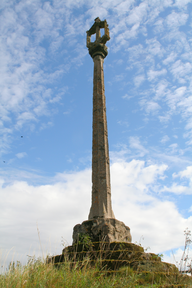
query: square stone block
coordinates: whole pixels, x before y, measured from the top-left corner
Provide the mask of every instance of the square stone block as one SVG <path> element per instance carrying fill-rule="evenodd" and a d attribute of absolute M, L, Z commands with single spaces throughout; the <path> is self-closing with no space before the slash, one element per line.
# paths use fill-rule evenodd
<path fill-rule="evenodd" d="M 113 242 L 126 242 L 131 243 L 132 239 L 130 232 L 130 228 L 124 224 L 124 223 L 113 218 L 96 218 L 96 219 L 85 221 L 81 224 L 77 224 L 73 229 L 73 244 L 76 244 L 79 240 L 80 236 L 87 235 L 89 236 L 91 241 L 93 242 L 97 242 L 102 241 L 110 243 Z"/>

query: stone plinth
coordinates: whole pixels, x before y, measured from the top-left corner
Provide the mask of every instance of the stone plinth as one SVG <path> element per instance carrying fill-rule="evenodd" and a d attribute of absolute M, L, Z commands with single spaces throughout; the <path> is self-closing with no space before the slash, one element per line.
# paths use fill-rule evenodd
<path fill-rule="evenodd" d="M 85 221 L 81 224 L 77 224 L 73 229 L 73 245 L 77 243 L 78 243 L 80 237 L 87 235 L 89 236 L 91 241 L 94 242 L 104 241 L 109 243 L 116 242 L 126 242 L 128 243 L 132 241 L 132 238 L 130 232 L 130 228 L 127 226 L 122 222 L 112 218 L 98 218 L 91 220 Z"/>

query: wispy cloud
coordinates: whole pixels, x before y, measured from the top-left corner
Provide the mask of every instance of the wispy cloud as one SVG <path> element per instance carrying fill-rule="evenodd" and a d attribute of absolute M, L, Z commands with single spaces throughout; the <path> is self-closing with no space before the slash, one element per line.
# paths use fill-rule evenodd
<path fill-rule="evenodd" d="M 52 46 L 51 53 L 55 52 L 60 46 L 63 40 L 59 35 L 58 28 L 62 24 L 55 17 L 55 12 L 47 1 L 40 9 L 38 2 L 28 3 L 20 2 L 14 9 L 10 8 L 5 8 L 2 13 L 0 33 L 1 35 L 1 55 L 3 55 L 1 59 L 0 77 L 1 97 L 1 107 L 0 107 L 2 118 L 2 133 L 8 133 L 7 126 L 10 125 L 13 127 L 13 121 L 15 129 L 19 129 L 25 124 L 38 121 L 39 117 L 43 115 L 49 115 L 50 108 L 50 104 L 60 100 L 59 97 L 54 97 L 53 92 L 55 90 L 52 86 L 48 88 L 44 85 L 57 80 L 65 71 L 59 67 L 53 69 L 54 71 L 48 74 L 43 68 L 45 57 L 46 49 Z M 53 41 L 47 41 L 47 46 L 39 44 L 50 36 Z M 9 132 L 10 134 L 15 130 L 12 128 Z"/>
<path fill-rule="evenodd" d="M 27 155 L 27 153 L 25 152 L 19 152 L 21 153 L 17 153 L 16 156 L 16 157 L 20 159 L 26 157 Z"/>
<path fill-rule="evenodd" d="M 192 194 L 192 166 L 188 166 L 185 170 L 178 172 L 180 173 L 175 173 L 172 175 L 174 179 L 180 178 L 181 179 L 188 180 L 189 183 L 186 183 L 180 184 L 176 182 L 173 183 L 170 187 L 164 186 L 164 188 L 160 190 L 162 191 L 160 192 L 168 192 L 176 194 L 185 194 L 189 195 Z"/>
<path fill-rule="evenodd" d="M 179 80 L 180 83 L 185 83 L 186 81 L 184 77 L 186 77 L 186 75 L 188 80 L 188 74 L 191 73 L 192 67 L 192 65 L 188 62 L 184 63 L 180 60 L 178 60 L 173 64 L 172 65 L 171 72 L 173 75 L 175 79 Z"/>
<path fill-rule="evenodd" d="M 159 41 L 155 38 L 147 40 L 146 39 L 147 48 L 149 55 L 152 54 L 154 56 L 162 57 L 164 55 L 165 51 L 163 47 Z"/>
<path fill-rule="evenodd" d="M 191 189 L 188 189 L 188 187 L 181 185 L 177 183 L 174 183 L 169 187 L 166 186 L 159 191 L 161 192 L 166 192 L 173 193 L 177 195 L 184 194 L 188 194 L 188 195 L 192 194 Z"/>
<path fill-rule="evenodd" d="M 188 166 L 185 170 L 181 171 L 176 175 L 175 176 L 183 178 L 187 178 L 191 181 L 189 182 L 192 182 L 192 166 Z"/>
<path fill-rule="evenodd" d="M 139 137 L 135 136 L 136 137 L 132 136 L 129 139 L 129 143 L 131 148 L 136 150 L 140 156 L 141 157 L 147 154 L 148 152 L 148 150 L 144 148 L 142 144 L 140 142 Z"/>
<path fill-rule="evenodd" d="M 174 62 L 177 57 L 177 54 L 175 52 L 171 52 L 170 55 L 168 55 L 166 59 L 162 61 L 164 65 L 167 65 L 171 63 L 172 62 Z"/>
<path fill-rule="evenodd" d="M 180 8 L 186 9 L 187 8 L 187 4 L 192 2 L 189 0 L 182 0 L 184 1 L 180 0 L 176 0 L 174 5 Z"/>
<path fill-rule="evenodd" d="M 142 99 L 140 102 L 140 104 L 143 110 L 143 107 L 147 113 L 154 113 L 158 111 L 161 107 L 160 106 L 157 102 L 153 101 L 149 101 L 146 99 Z"/>
<path fill-rule="evenodd" d="M 170 140 L 169 136 L 167 135 L 163 136 L 163 138 L 161 139 L 161 143 L 165 143 Z"/>
<path fill-rule="evenodd" d="M 188 14 L 180 12 L 181 13 L 176 13 L 175 11 L 171 11 L 173 12 L 167 16 L 166 20 L 166 24 L 169 30 L 170 29 L 176 29 L 180 26 L 185 24 L 189 16 Z"/>
<path fill-rule="evenodd" d="M 138 87 L 142 84 L 145 79 L 145 75 L 137 75 L 139 76 L 135 76 L 134 81 L 136 87 Z"/>
<path fill-rule="evenodd" d="M 159 71 L 155 70 L 157 71 L 151 70 L 149 70 L 148 73 L 148 79 L 149 81 L 158 80 L 156 78 L 166 74 L 167 72 L 167 70 L 165 69 L 163 69 Z"/>

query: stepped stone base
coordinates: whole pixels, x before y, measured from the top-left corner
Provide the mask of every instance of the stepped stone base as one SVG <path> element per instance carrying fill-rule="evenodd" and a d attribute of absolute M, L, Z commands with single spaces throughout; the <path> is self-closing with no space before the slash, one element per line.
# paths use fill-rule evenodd
<path fill-rule="evenodd" d="M 72 267 L 78 262 L 81 267 L 87 263 L 84 259 L 89 259 L 90 265 L 99 267 L 103 270 L 108 271 L 116 271 L 123 267 L 129 267 L 138 272 L 139 273 L 149 273 L 147 272 L 158 273 L 162 278 L 163 276 L 168 277 L 172 274 L 178 275 L 179 272 L 175 265 L 170 263 L 162 262 L 160 257 L 153 253 L 146 253 L 142 247 L 133 243 L 123 242 L 114 242 L 110 243 L 104 242 L 98 242 L 94 243 L 85 241 L 84 243 L 76 244 L 64 248 L 61 255 L 57 255 L 48 259 L 47 263 L 54 263 L 57 267 L 64 262 L 69 261 Z"/>
<path fill-rule="evenodd" d="M 88 242 L 86 238 L 82 243 L 74 244 L 63 249 L 62 254 L 47 258 L 47 263 L 51 263 L 55 265 L 55 267 L 59 268 L 66 264 L 71 269 L 81 269 L 85 267 L 88 269 L 92 267 L 97 267 L 98 274 L 112 275 L 110 274 L 118 272 L 120 276 L 122 272 L 122 277 L 130 277 L 137 280 L 133 283 L 143 286 L 152 287 L 152 283 L 156 283 L 155 287 L 168 287 L 172 288 L 175 287 L 179 288 L 184 287 L 191 287 L 191 286 L 184 283 L 187 283 L 191 284 L 191 276 L 184 275 L 180 274 L 176 266 L 170 263 L 162 262 L 160 257 L 153 253 L 145 253 L 143 248 L 133 243 L 121 242 L 114 242 L 110 243 L 104 242 L 95 242 L 97 243 Z M 176 283 L 183 283 L 185 284 L 178 285 Z M 162 285 L 163 282 L 167 285 Z"/>
<path fill-rule="evenodd" d="M 91 242 L 96 242 L 103 241 L 108 243 L 117 242 L 124 242 L 129 243 L 133 240 L 132 239 L 130 232 L 130 228 L 127 226 L 122 222 L 112 218 L 96 218 L 96 219 L 85 221 L 81 224 L 77 224 L 73 229 L 73 245 L 79 242 L 80 238 L 84 237 L 84 235 L 88 235 Z"/>

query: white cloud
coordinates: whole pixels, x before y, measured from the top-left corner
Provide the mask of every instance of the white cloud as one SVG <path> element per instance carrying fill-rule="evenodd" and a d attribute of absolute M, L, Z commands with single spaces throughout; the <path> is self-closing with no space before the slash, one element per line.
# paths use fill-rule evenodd
<path fill-rule="evenodd" d="M 188 96 L 190 97 L 186 97 L 180 98 L 180 102 L 179 100 L 178 106 L 182 108 L 184 110 L 182 111 L 184 116 L 187 117 L 189 117 L 188 122 L 186 126 L 186 129 L 191 129 L 191 123 L 190 119 L 191 121 L 192 109 L 192 96 Z"/>
<path fill-rule="evenodd" d="M 161 99 L 166 95 L 168 83 L 165 79 L 161 80 L 159 79 L 158 83 L 156 85 L 153 89 L 153 90 L 155 94 L 155 98 L 153 99 Z"/>
<path fill-rule="evenodd" d="M 169 63 L 174 62 L 177 56 L 178 55 L 174 52 L 171 52 L 170 55 L 169 54 L 165 60 L 163 60 L 163 64 L 166 65 L 171 64 Z"/>
<path fill-rule="evenodd" d="M 167 93 L 166 97 L 167 101 L 168 104 L 171 109 L 172 110 L 176 110 L 177 107 L 180 102 L 185 94 L 186 88 L 186 86 L 183 86 L 176 89 L 177 90 L 170 92 L 172 91 L 167 92 Z"/>
<path fill-rule="evenodd" d="M 188 166 L 185 170 L 178 172 L 180 173 L 175 173 L 172 175 L 174 179 L 178 178 L 183 179 L 181 178 L 185 178 L 189 180 L 189 182 L 188 187 L 186 183 L 182 185 L 175 182 L 176 183 L 173 183 L 171 187 L 168 187 L 164 186 L 164 188 L 160 191 L 164 192 L 168 192 L 178 194 L 185 194 L 189 195 L 192 194 L 192 166 Z"/>
<path fill-rule="evenodd" d="M 122 161 L 123 158 L 124 162 L 126 160 L 128 155 L 130 155 L 131 151 L 131 150 L 128 149 L 127 145 L 123 144 L 118 144 L 117 146 L 116 144 L 116 149 L 118 149 L 114 152 L 115 151 L 110 151 L 110 155 L 111 163 L 113 163 L 117 162 Z"/>
<path fill-rule="evenodd" d="M 153 101 L 149 101 L 146 106 L 146 109 L 147 113 L 154 112 L 160 109 L 161 108 L 158 103 L 157 103 Z"/>
<path fill-rule="evenodd" d="M 151 70 L 149 70 L 147 74 L 148 74 L 148 79 L 149 81 L 153 81 L 154 79 L 157 80 L 156 78 L 166 74 L 167 72 L 167 70 L 165 69 L 163 69 L 159 71 L 155 70 L 157 71 Z"/>
<path fill-rule="evenodd" d="M 115 77 L 114 81 L 118 82 L 123 80 L 125 78 L 125 74 L 123 73 L 122 73 L 118 75 L 115 75 Z"/>
<path fill-rule="evenodd" d="M 117 44 L 117 45 L 116 49 L 120 49 L 121 46 L 123 46 L 127 45 L 127 40 L 131 38 L 135 38 L 137 35 L 139 31 L 138 32 L 139 24 L 140 23 L 138 23 L 134 24 L 131 28 L 131 29 L 126 28 L 125 32 L 117 34 L 119 35 L 117 37 L 116 35 L 116 40 L 115 40 Z"/>
<path fill-rule="evenodd" d="M 134 96 L 131 96 L 127 94 L 125 94 L 125 95 L 121 97 L 124 99 L 128 99 L 128 100 L 132 98 Z"/>
<path fill-rule="evenodd" d="M 178 176 L 181 176 L 179 177 L 184 178 L 185 177 L 190 179 L 190 182 L 192 182 L 192 166 L 188 166 L 186 169 L 180 172 L 179 172 Z"/>
<path fill-rule="evenodd" d="M 165 52 L 164 49 L 160 43 L 157 39 L 153 38 L 153 39 L 146 40 L 147 48 L 149 54 L 151 54 L 155 56 L 158 55 L 156 56 L 162 57 Z"/>
<path fill-rule="evenodd" d="M 148 153 L 148 150 L 144 148 L 142 144 L 140 142 L 139 137 L 135 136 L 136 137 L 132 136 L 129 139 L 129 143 L 131 148 L 135 149 L 139 153 L 140 157 L 142 157 Z"/>
<path fill-rule="evenodd" d="M 161 18 L 159 19 L 154 23 L 155 27 L 154 29 L 155 33 L 158 33 L 156 34 L 163 32 L 164 28 L 163 21 L 164 23 L 164 19 Z"/>
<path fill-rule="evenodd" d="M 167 16 L 166 21 L 166 22 L 168 29 L 174 29 L 179 27 L 180 26 L 185 24 L 188 18 L 188 14 L 182 13 L 176 13 L 175 11 L 171 11 L 173 12 Z"/>
<path fill-rule="evenodd" d="M 147 13 L 148 6 L 147 3 L 143 2 L 144 3 L 140 3 L 140 5 L 136 7 L 134 7 L 131 11 L 130 15 L 127 17 L 126 22 L 130 25 L 137 23 L 140 23 L 143 19 L 144 18 L 146 17 Z"/>
<path fill-rule="evenodd" d="M 63 236 L 69 244 L 71 243 L 72 231 L 73 226 L 87 219 L 90 207 L 91 191 L 91 170 L 85 170 L 79 172 L 58 174 L 51 180 L 55 183 L 34 186 L 22 181 L 15 181 L 5 186 L 1 186 L 0 191 L 1 198 L 0 211 L 0 226 L 2 238 L 1 243 L 4 252 L 14 247 L 17 258 L 13 260 L 19 260 L 27 254 L 34 253 L 39 256 L 38 244 L 37 224 L 39 230 L 44 253 L 61 253 L 61 237 Z M 180 215 L 176 207 L 172 202 L 158 199 L 150 192 L 167 169 L 167 165 L 159 165 L 153 164 L 146 166 L 144 161 L 134 160 L 127 162 L 121 160 L 112 164 L 111 169 L 113 209 L 117 219 L 123 221 L 126 225 L 130 226 L 133 238 L 133 242 L 138 241 L 143 234 L 146 242 L 142 245 L 150 246 L 152 251 L 157 253 L 172 249 L 181 245 L 183 239 L 182 232 L 186 227 L 192 224 L 192 218 L 185 219 Z M 178 237 L 174 237 L 177 233 Z"/>
<path fill-rule="evenodd" d="M 120 121 L 117 121 L 118 124 L 126 127 L 129 127 L 129 123 L 126 121 L 118 120 Z"/>
<path fill-rule="evenodd" d="M 157 112 L 161 107 L 160 106 L 157 102 L 153 101 L 150 101 L 146 99 L 142 99 L 140 102 L 140 104 L 143 110 L 143 107 L 148 114 L 150 113 L 154 113 L 153 114 Z"/>
<path fill-rule="evenodd" d="M 175 153 L 176 152 L 178 148 L 178 144 L 176 143 L 174 143 L 170 145 L 169 146 L 171 150 L 171 153 Z"/>
<path fill-rule="evenodd" d="M 183 243 L 183 231 L 189 224 L 191 225 L 192 221 L 191 217 L 184 219 L 178 212 L 176 206 L 172 202 L 164 200 L 161 201 L 157 199 L 149 193 L 149 187 L 153 192 L 153 183 L 164 174 L 167 167 L 166 165 L 159 166 L 155 165 L 151 165 L 145 167 L 144 162 L 134 160 L 128 163 L 126 162 L 117 162 L 113 164 L 111 168 L 112 182 L 113 209 L 117 219 L 121 219 L 127 225 L 131 228 L 131 232 L 133 237 L 133 241 L 139 242 L 142 234 L 145 240 L 142 244 L 146 247 L 150 247 L 152 252 L 158 253 L 172 249 L 182 245 Z M 156 229 L 158 229 L 159 236 L 156 235 Z M 150 230 L 152 233 L 148 234 Z"/>
<path fill-rule="evenodd" d="M 143 194 L 143 193 L 148 191 L 149 188 L 148 185 L 152 184 L 159 176 L 163 174 L 167 167 L 166 165 L 150 165 L 146 167 L 144 161 L 134 160 L 130 162 L 121 161 L 119 162 L 113 163 L 111 168 L 112 178 L 112 186 L 113 184 L 116 188 L 116 185 L 122 185 L 127 192 L 130 188 L 134 191 L 138 191 L 138 192 L 135 196 L 130 194 L 125 197 L 133 197 L 131 201 L 138 202 L 140 197 L 139 194 Z M 142 199 L 143 203 L 148 201 L 152 199 L 149 195 L 145 194 Z M 121 203 L 122 199 L 120 196 L 119 200 Z M 116 190 L 118 191 L 117 187 Z"/>
<path fill-rule="evenodd" d="M 49 115 L 50 111 L 50 105 L 61 99 L 59 97 L 55 98 L 54 88 L 46 88 L 45 83 L 52 83 L 60 77 L 64 73 L 66 69 L 56 68 L 52 68 L 52 73 L 45 72 L 43 66 L 46 50 L 38 43 L 49 36 L 51 40 L 47 48 L 54 43 L 54 48 L 49 48 L 55 51 L 64 39 L 58 35 L 58 28 L 61 24 L 59 19 L 55 18 L 53 8 L 47 1 L 41 9 L 38 2 L 33 1 L 33 3 L 21 1 L 15 7 L 15 9 L 9 8 L 5 8 L 2 13 L 0 29 L 1 37 L 1 58 L 0 77 L 1 101 L 0 110 L 2 113 L 2 133 L 6 133 L 6 125 L 11 125 L 12 129 L 9 133 L 14 133 L 14 128 L 19 129 L 25 125 L 32 126 L 31 122 L 37 122 L 39 118 L 44 115 Z M 44 97 L 49 89 L 49 97 Z M 5 142 L 4 147 L 8 146 Z"/>
<path fill-rule="evenodd" d="M 187 6 L 186 8 L 187 4 L 191 3 L 191 0 L 176 0 L 174 5 L 180 8 L 188 9 L 187 8 Z"/>
<path fill-rule="evenodd" d="M 16 157 L 20 159 L 26 157 L 27 155 L 27 153 L 25 152 L 19 152 L 21 153 L 17 153 L 16 156 Z"/>
<path fill-rule="evenodd" d="M 172 63 L 171 73 L 173 74 L 174 78 L 175 78 L 181 81 L 181 83 L 186 81 L 183 77 L 188 75 L 190 72 L 191 74 L 192 66 L 189 62 L 184 63 L 180 61 L 182 60 L 177 60 L 173 65 Z"/>
<path fill-rule="evenodd" d="M 66 239 L 68 243 L 71 243 L 72 231 L 73 226 L 86 219 L 87 219 L 89 211 L 91 193 L 90 195 L 91 184 L 90 186 L 91 173 L 90 169 L 84 171 L 72 174 L 58 174 L 55 179 L 55 184 L 49 185 L 33 186 L 23 181 L 15 181 L 4 187 L 1 186 L 0 191 L 1 198 L 2 200 L 0 205 L 1 215 L 0 226 L 2 238 L 1 239 L 1 249 L 8 250 L 14 247 L 19 258 L 24 257 L 26 260 L 26 255 L 30 253 L 30 249 L 39 255 L 38 248 L 37 222 L 41 235 L 41 239 L 44 251 L 45 252 L 56 253 L 60 253 L 62 249 L 60 246 L 62 236 Z M 46 251 L 50 242 L 53 250 Z M 83 205 L 78 204 L 83 203 Z"/>
<path fill-rule="evenodd" d="M 135 86 L 138 87 L 142 84 L 145 79 L 145 75 L 139 75 L 135 77 L 134 80 Z"/>
<path fill-rule="evenodd" d="M 165 143 L 170 140 L 169 136 L 168 135 L 164 135 L 162 139 L 161 138 L 161 143 Z"/>
<path fill-rule="evenodd" d="M 127 50 L 129 51 L 130 55 L 130 60 L 134 62 L 139 58 L 142 57 L 143 59 L 144 55 L 146 58 L 146 52 L 143 46 L 144 45 L 139 44 L 128 48 Z"/>
<path fill-rule="evenodd" d="M 48 123 L 42 123 L 39 129 L 42 130 L 46 129 L 53 126 L 53 123 L 50 121 L 46 122 Z"/>
<path fill-rule="evenodd" d="M 101 6 L 100 7 L 96 5 L 96 2 L 95 4 L 94 2 L 93 7 L 90 8 L 86 13 L 89 17 L 90 19 L 94 19 L 99 16 L 101 20 L 102 19 L 106 19 L 106 18 L 108 14 L 108 13 L 107 9 Z"/>
<path fill-rule="evenodd" d="M 191 189 L 188 189 L 188 187 L 181 185 L 180 185 L 177 183 L 173 183 L 170 187 L 164 186 L 165 187 L 161 189 L 160 192 L 166 192 L 173 193 L 177 195 L 184 194 L 190 194 L 188 195 L 192 194 L 192 193 Z"/>
<path fill-rule="evenodd" d="M 118 16 L 125 14 L 129 11 L 131 6 L 134 2 L 134 0 L 130 0 L 132 1 L 119 1 L 120 3 L 116 5 L 113 6 L 115 6 L 114 8 L 115 12 L 119 15 Z M 109 1 L 109 5 L 111 5 L 111 1 Z M 118 1 L 114 1 L 115 2 L 114 4 L 118 3 L 116 2 Z"/>

